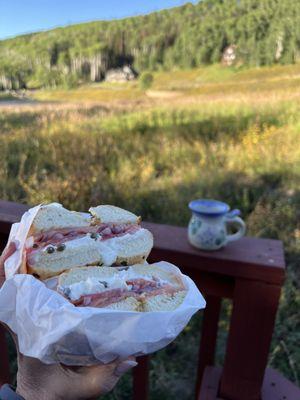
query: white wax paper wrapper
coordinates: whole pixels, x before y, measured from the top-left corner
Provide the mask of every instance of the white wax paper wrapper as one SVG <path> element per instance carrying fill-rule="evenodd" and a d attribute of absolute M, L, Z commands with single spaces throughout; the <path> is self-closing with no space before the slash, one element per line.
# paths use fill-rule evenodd
<path fill-rule="evenodd" d="M 67 365 L 91 365 L 97 363 L 108 363 L 117 358 L 121 359 L 133 355 L 137 356 L 152 353 L 166 346 L 179 334 L 189 321 L 193 314 L 205 306 L 205 301 L 193 281 L 188 277 L 181 274 L 179 269 L 171 264 L 163 262 L 159 263 L 163 268 L 180 275 L 187 290 L 187 294 L 183 302 L 176 310 L 168 312 L 132 312 L 89 307 L 76 307 L 59 294 L 32 276 L 17 273 L 21 262 L 26 237 L 31 223 L 39 208 L 38 206 L 25 213 L 20 223 L 13 225 L 9 240 L 18 240 L 18 249 L 5 263 L 6 280 L 0 291 L 0 320 L 5 323 L 17 334 L 21 353 L 25 355 L 37 358 L 43 362 L 49 364 L 61 362 Z"/>

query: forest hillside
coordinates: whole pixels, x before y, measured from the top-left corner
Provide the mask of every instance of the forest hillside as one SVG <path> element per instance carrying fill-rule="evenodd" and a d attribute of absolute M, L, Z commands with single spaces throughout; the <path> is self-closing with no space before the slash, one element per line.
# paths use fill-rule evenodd
<path fill-rule="evenodd" d="M 290 0 L 204 0 L 194 4 L 188 3 L 183 6 L 146 15 L 111 21 L 98 21 L 58 28 L 52 30 L 24 35 L 0 41 L 0 89 L 11 89 L 65 86 L 72 87 L 85 82 L 93 82 L 102 80 L 107 70 L 129 64 L 138 72 L 146 70 L 168 70 L 176 68 L 189 68 L 219 62 L 226 46 L 235 45 L 238 63 L 253 66 L 269 65 L 275 63 L 287 64 L 296 62 L 299 58 L 300 48 L 300 13 L 298 1 Z"/>

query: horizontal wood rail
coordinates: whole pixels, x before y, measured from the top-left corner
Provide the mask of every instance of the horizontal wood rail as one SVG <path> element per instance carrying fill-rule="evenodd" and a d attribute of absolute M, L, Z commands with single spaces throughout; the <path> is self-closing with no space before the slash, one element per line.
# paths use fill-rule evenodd
<path fill-rule="evenodd" d="M 149 258 L 150 262 L 165 260 L 178 265 L 182 271 L 192 277 L 206 298 L 207 304 L 204 314 L 198 364 L 196 392 L 195 396 L 196 400 L 214 400 L 218 399 L 231 400 L 275 400 L 263 388 L 269 350 L 280 293 L 285 274 L 285 263 L 282 243 L 276 240 L 245 237 L 221 250 L 213 252 L 205 252 L 195 249 L 188 243 L 186 228 L 152 223 L 143 223 L 154 235 L 154 247 Z M 233 305 L 224 365 L 222 369 L 213 369 L 221 301 L 223 297 L 232 299 Z M 5 246 L 12 222 L 19 221 L 28 206 L 0 200 L 0 245 Z M 148 399 L 148 382 L 149 356 L 140 358 L 140 363 L 134 373 L 134 399 L 144 400 Z M 3 350 L 4 343 L 0 333 L 0 384 L 7 380 L 8 361 Z M 213 384 L 209 385 L 210 380 Z"/>

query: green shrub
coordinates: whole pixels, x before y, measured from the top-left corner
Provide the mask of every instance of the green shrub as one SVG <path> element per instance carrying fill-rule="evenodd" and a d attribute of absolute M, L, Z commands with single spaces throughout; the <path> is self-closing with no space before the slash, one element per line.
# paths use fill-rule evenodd
<path fill-rule="evenodd" d="M 73 73 L 69 73 L 65 75 L 63 79 L 63 87 L 66 89 L 71 89 L 77 87 L 78 85 L 79 78 L 78 78 L 77 74 Z"/>
<path fill-rule="evenodd" d="M 148 72 L 143 72 L 145 73 L 142 73 L 139 79 L 141 89 L 143 90 L 147 90 L 148 89 L 152 86 L 153 80 L 154 79 L 152 73 Z"/>

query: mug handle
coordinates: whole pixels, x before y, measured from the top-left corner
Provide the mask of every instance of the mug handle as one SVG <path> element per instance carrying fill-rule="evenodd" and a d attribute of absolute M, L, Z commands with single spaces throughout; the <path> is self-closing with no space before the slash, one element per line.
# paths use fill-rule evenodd
<path fill-rule="evenodd" d="M 235 234 L 227 235 L 227 242 L 232 242 L 237 240 L 244 236 L 244 235 L 246 231 L 246 226 L 244 222 L 241 218 L 237 216 L 237 215 L 241 214 L 239 210 L 234 210 L 230 212 L 229 211 L 227 218 L 226 224 L 231 225 L 238 228 L 238 230 Z"/>

